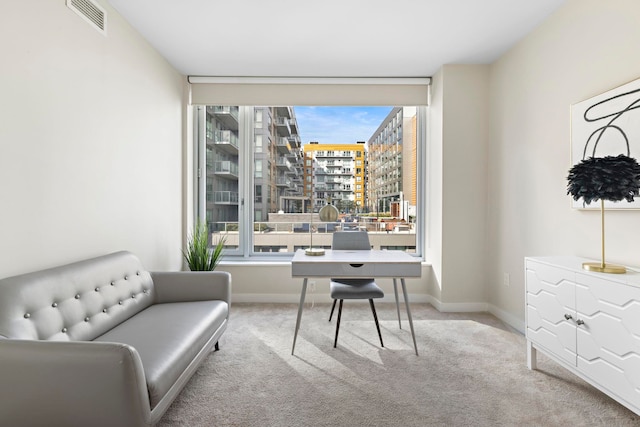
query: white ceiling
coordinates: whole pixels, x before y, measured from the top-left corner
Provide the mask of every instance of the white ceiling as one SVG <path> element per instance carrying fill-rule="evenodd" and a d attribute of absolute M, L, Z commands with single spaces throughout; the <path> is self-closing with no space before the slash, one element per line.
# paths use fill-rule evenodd
<path fill-rule="evenodd" d="M 433 75 L 443 64 L 462 63 L 491 63 L 538 25 L 567 0 L 241 0 L 108 0 L 111 5 L 159 51 L 177 70 L 186 75 L 276 77 L 427 77 Z"/>

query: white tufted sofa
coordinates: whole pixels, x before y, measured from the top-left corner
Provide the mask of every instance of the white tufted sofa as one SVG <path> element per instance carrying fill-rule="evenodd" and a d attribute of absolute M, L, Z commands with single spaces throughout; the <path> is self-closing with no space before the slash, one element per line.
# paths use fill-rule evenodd
<path fill-rule="evenodd" d="M 128 252 L 118 252 L 109 255 L 0 280 L 0 426 L 148 426 L 157 422 L 207 355 L 215 348 L 228 323 L 231 291 L 231 276 L 225 272 L 146 272 L 136 256 Z"/>

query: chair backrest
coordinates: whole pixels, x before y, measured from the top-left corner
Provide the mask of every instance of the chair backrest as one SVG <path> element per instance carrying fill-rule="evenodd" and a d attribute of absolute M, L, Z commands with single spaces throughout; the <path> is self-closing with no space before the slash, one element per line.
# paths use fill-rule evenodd
<path fill-rule="evenodd" d="M 339 250 L 371 250 L 371 246 L 369 240 L 367 231 L 338 231 L 333 233 L 332 249 Z"/>

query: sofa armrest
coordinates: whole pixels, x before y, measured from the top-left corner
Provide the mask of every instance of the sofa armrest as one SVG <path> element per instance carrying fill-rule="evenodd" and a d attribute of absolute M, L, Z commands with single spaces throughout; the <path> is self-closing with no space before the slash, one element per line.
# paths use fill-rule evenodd
<path fill-rule="evenodd" d="M 154 284 L 155 298 L 156 303 L 195 301 L 210 300 L 221 300 L 226 301 L 230 306 L 231 298 L 231 276 L 229 272 L 215 271 L 210 272 L 198 271 L 185 271 L 183 272 L 151 272 L 151 276 Z"/>
<path fill-rule="evenodd" d="M 146 382 L 140 357 L 136 350 L 128 345 L 113 343 L 37 341 L 0 339 L 0 396 L 0 425 L 24 426 L 71 425 L 112 426 L 116 425 L 139 426 L 150 426 L 150 409 Z"/>

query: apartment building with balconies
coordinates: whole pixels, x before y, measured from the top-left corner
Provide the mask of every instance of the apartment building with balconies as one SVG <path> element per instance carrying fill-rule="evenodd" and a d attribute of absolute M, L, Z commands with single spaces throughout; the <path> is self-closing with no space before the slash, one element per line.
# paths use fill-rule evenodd
<path fill-rule="evenodd" d="M 351 144 L 321 144 L 317 142 L 310 142 L 303 147 L 305 161 L 303 174 L 304 180 L 304 195 L 308 197 L 313 196 L 313 210 L 316 211 L 327 203 L 333 204 L 341 213 L 359 213 L 363 211 L 365 204 L 366 185 L 365 180 L 366 153 L 364 140 Z"/>
<path fill-rule="evenodd" d="M 262 221 L 267 219 L 269 213 L 276 212 L 285 206 L 291 203 L 291 197 L 302 197 L 302 179 L 301 175 L 302 167 L 301 144 L 295 112 L 293 106 L 278 106 L 276 107 L 254 107 L 254 136 L 255 140 L 254 151 L 254 186 L 256 197 L 254 204 L 254 221 Z"/>
<path fill-rule="evenodd" d="M 413 212 L 417 203 L 417 184 L 416 180 L 417 160 L 417 107 L 394 107 L 370 138 L 367 145 L 367 209 L 371 212 L 388 213 L 395 217 L 401 217 L 408 220 L 409 212 Z"/>
<path fill-rule="evenodd" d="M 238 220 L 239 193 L 239 147 L 238 143 L 239 133 L 239 106 L 207 106 L 204 111 L 206 132 L 205 136 L 206 140 L 205 148 L 206 152 L 205 169 L 199 173 L 204 173 L 206 177 L 205 191 L 206 197 L 206 214 L 208 222 L 230 222 Z"/>
<path fill-rule="evenodd" d="M 254 221 L 261 221 L 267 218 L 268 213 L 278 211 L 282 205 L 291 202 L 291 197 L 302 197 L 302 170 L 301 141 L 293 107 L 289 106 L 268 107 L 207 106 L 205 114 L 206 132 L 206 207 L 207 221 L 222 227 L 225 222 L 238 222 L 238 208 L 242 202 L 239 196 L 240 180 L 238 139 L 243 138 L 253 138 L 253 182 L 255 194 L 254 207 Z M 252 129 L 251 134 L 245 135 L 247 129 Z M 252 123 L 246 127 L 244 123 Z"/>

